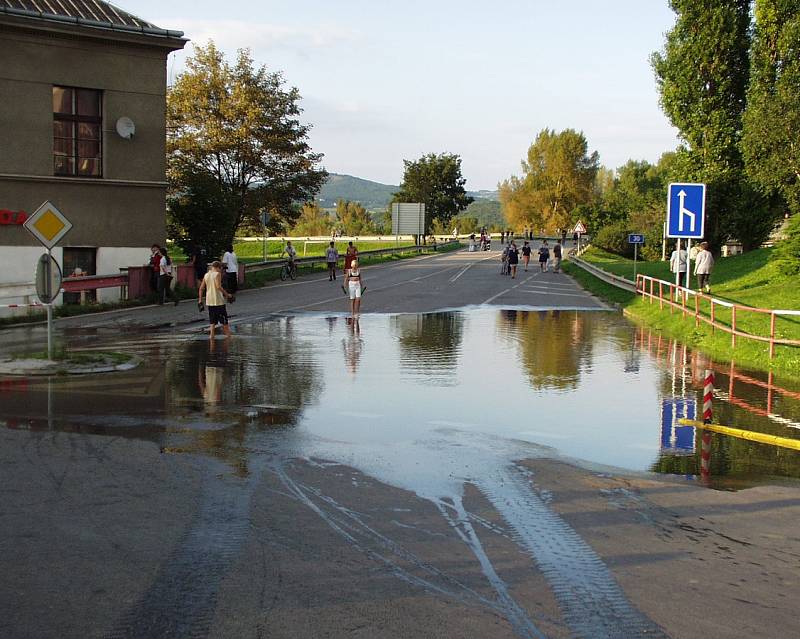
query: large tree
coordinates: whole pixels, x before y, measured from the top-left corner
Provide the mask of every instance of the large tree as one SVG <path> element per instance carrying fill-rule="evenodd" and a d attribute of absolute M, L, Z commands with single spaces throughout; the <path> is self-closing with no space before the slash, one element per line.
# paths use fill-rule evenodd
<path fill-rule="evenodd" d="M 760 244 L 771 228 L 773 211 L 746 178 L 740 145 L 749 74 L 750 25 L 750 0 L 671 0 L 670 5 L 677 15 L 675 26 L 667 33 L 664 51 L 653 54 L 652 61 L 664 111 L 684 141 L 677 154 L 674 166 L 676 180 L 705 182 L 708 186 L 706 236 L 716 248 L 729 238 L 737 238 L 748 247 Z"/>
<path fill-rule="evenodd" d="M 430 153 L 415 161 L 404 160 L 404 177 L 398 191 L 393 196 L 393 202 L 421 203 L 426 204 L 426 234 L 430 232 L 434 219 L 438 219 L 441 225 L 447 226 L 453 217 L 465 209 L 473 202 L 473 198 L 467 195 L 464 186 L 467 180 L 462 176 L 460 156 L 448 153 L 435 154 Z"/>
<path fill-rule="evenodd" d="M 800 4 L 795 0 L 755 0 L 755 28 L 751 56 L 751 77 L 744 120 L 744 134 L 742 144 L 748 175 L 766 191 L 779 193 L 783 197 L 792 213 L 800 213 Z"/>
<path fill-rule="evenodd" d="M 361 203 L 347 200 L 339 199 L 336 206 L 336 226 L 347 235 L 355 236 L 371 234 L 377 232 L 371 215 Z"/>
<path fill-rule="evenodd" d="M 587 141 L 583 133 L 568 129 L 558 132 L 545 128 L 538 135 L 528 151 L 526 160 L 522 162 L 522 177 L 513 176 L 499 185 L 500 196 L 506 218 L 511 225 L 517 228 L 526 227 L 551 231 L 568 226 L 571 212 L 580 205 L 592 202 L 596 196 L 596 178 L 599 168 L 599 157 L 597 152 L 589 153 Z"/>
<path fill-rule="evenodd" d="M 186 60 L 187 70 L 179 76 L 167 96 L 167 131 L 168 175 L 173 198 L 182 197 L 186 206 L 191 206 L 192 184 L 202 183 L 205 195 L 212 186 L 218 190 L 216 200 L 221 207 L 214 213 L 218 224 L 217 233 L 224 235 L 224 243 L 230 242 L 236 230 L 245 221 L 256 223 L 262 211 L 271 213 L 271 231 L 290 224 L 300 212 L 294 203 L 313 199 L 328 174 L 319 166 L 322 156 L 312 151 L 308 142 L 309 126 L 300 122 L 300 96 L 296 88 L 286 88 L 282 74 L 269 71 L 263 66 L 256 68 L 248 50 L 240 50 L 232 66 L 212 42 L 205 47 L 196 46 L 193 55 Z M 209 242 L 208 238 L 189 238 L 196 242 Z M 204 210 L 198 206 L 197 215 Z"/>

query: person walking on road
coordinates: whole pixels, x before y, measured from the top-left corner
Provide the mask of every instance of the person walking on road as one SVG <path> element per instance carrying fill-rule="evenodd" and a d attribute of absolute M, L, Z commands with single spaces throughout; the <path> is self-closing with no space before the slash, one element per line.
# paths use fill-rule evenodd
<path fill-rule="evenodd" d="M 527 273 L 531 254 L 532 253 L 531 248 L 528 241 L 525 241 L 522 250 L 522 257 L 524 265 L 524 269 Z"/>
<path fill-rule="evenodd" d="M 351 267 L 353 261 L 357 259 L 358 252 L 352 241 L 349 241 L 344 260 L 344 270 L 345 276 L 347 276 Z"/>
<path fill-rule="evenodd" d="M 560 240 L 557 240 L 553 248 L 553 273 L 560 273 L 560 266 L 562 258 L 562 246 Z"/>
<path fill-rule="evenodd" d="M 160 254 L 158 284 L 158 304 L 163 305 L 167 297 L 171 298 L 176 306 L 179 304 L 179 298 L 172 289 L 171 284 L 173 278 L 172 273 L 172 262 L 165 248 L 159 248 Z"/>
<path fill-rule="evenodd" d="M 700 242 L 700 251 L 697 253 L 694 272 L 697 277 L 698 287 L 698 292 L 703 292 L 710 293 L 709 278 L 714 265 L 714 259 L 712 254 L 708 249 L 708 242 Z"/>
<path fill-rule="evenodd" d="M 200 285 L 208 269 L 208 263 L 206 250 L 197 245 L 194 246 L 190 260 L 190 263 L 194 269 L 197 288 Z"/>
<path fill-rule="evenodd" d="M 540 268 L 541 272 L 547 272 L 547 264 L 550 258 L 549 248 L 548 245 L 547 240 L 543 240 L 543 242 L 538 251 Z"/>
<path fill-rule="evenodd" d="M 338 252 L 335 247 L 335 242 L 331 241 L 326 251 L 326 262 L 328 269 L 329 277 L 329 281 L 336 281 L 336 267 L 338 260 Z"/>
<path fill-rule="evenodd" d="M 226 252 L 223 255 L 222 262 L 225 268 L 224 289 L 233 296 L 234 296 L 238 289 L 238 259 L 235 253 L 232 245 L 228 245 Z"/>
<path fill-rule="evenodd" d="M 514 241 L 511 241 L 508 253 L 508 258 L 511 274 L 512 279 L 516 278 L 517 269 L 519 260 L 519 252 L 516 245 Z"/>
<path fill-rule="evenodd" d="M 226 337 L 231 335 L 226 307 L 226 299 L 231 297 L 222 284 L 222 264 L 218 261 L 214 261 L 203 279 L 198 292 L 198 305 L 202 311 L 203 295 L 205 291 L 205 304 L 208 310 L 210 324 L 209 329 L 209 336 L 212 341 L 215 337 L 217 323 L 221 325 Z"/>
<path fill-rule="evenodd" d="M 158 244 L 153 244 L 151 247 L 151 255 L 149 259 L 150 270 L 150 287 L 153 292 L 158 292 L 158 283 L 160 271 L 160 262 L 162 257 L 160 252 L 161 248 Z"/>
<path fill-rule="evenodd" d="M 351 303 L 351 313 L 353 317 L 359 316 L 362 291 L 362 276 L 359 267 L 357 257 L 351 261 L 350 266 L 345 279 L 345 287 L 348 292 Z"/>

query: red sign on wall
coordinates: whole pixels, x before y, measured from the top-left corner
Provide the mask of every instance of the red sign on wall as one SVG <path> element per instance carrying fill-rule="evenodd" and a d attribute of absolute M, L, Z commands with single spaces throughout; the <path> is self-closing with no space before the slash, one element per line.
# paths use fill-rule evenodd
<path fill-rule="evenodd" d="M 27 220 L 28 216 L 25 211 L 15 211 L 4 209 L 0 209 L 0 225 L 22 225 Z"/>

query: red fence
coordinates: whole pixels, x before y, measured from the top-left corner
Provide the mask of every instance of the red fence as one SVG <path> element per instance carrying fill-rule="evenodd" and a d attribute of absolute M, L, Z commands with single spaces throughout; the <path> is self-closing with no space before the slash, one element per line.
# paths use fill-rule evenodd
<path fill-rule="evenodd" d="M 776 336 L 776 318 L 784 316 L 800 317 L 800 310 L 790 310 L 766 309 L 733 303 L 682 287 L 670 282 L 638 274 L 636 281 L 636 292 L 649 300 L 652 305 L 657 300 L 660 308 L 668 305 L 672 314 L 678 309 L 684 317 L 693 315 L 696 327 L 702 322 L 712 326 L 712 331 L 718 329 L 731 334 L 732 346 L 736 346 L 737 337 L 769 343 L 769 358 L 774 358 L 775 345 L 800 346 L 800 340 L 787 339 Z M 743 331 L 737 325 L 737 320 L 743 320 L 742 313 L 763 317 L 769 316 L 769 334 L 760 334 Z M 719 321 L 718 314 L 720 308 L 730 312 L 730 324 Z M 701 309 L 704 302 L 708 305 L 709 313 L 705 314 Z"/>

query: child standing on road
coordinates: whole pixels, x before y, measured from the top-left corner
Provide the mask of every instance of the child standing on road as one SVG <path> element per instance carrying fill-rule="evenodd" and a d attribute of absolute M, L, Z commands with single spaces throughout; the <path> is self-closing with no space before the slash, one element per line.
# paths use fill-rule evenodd
<path fill-rule="evenodd" d="M 338 259 L 338 252 L 335 247 L 335 242 L 331 241 L 326 251 L 326 260 L 329 276 L 329 281 L 333 281 L 336 280 L 336 266 Z"/>

